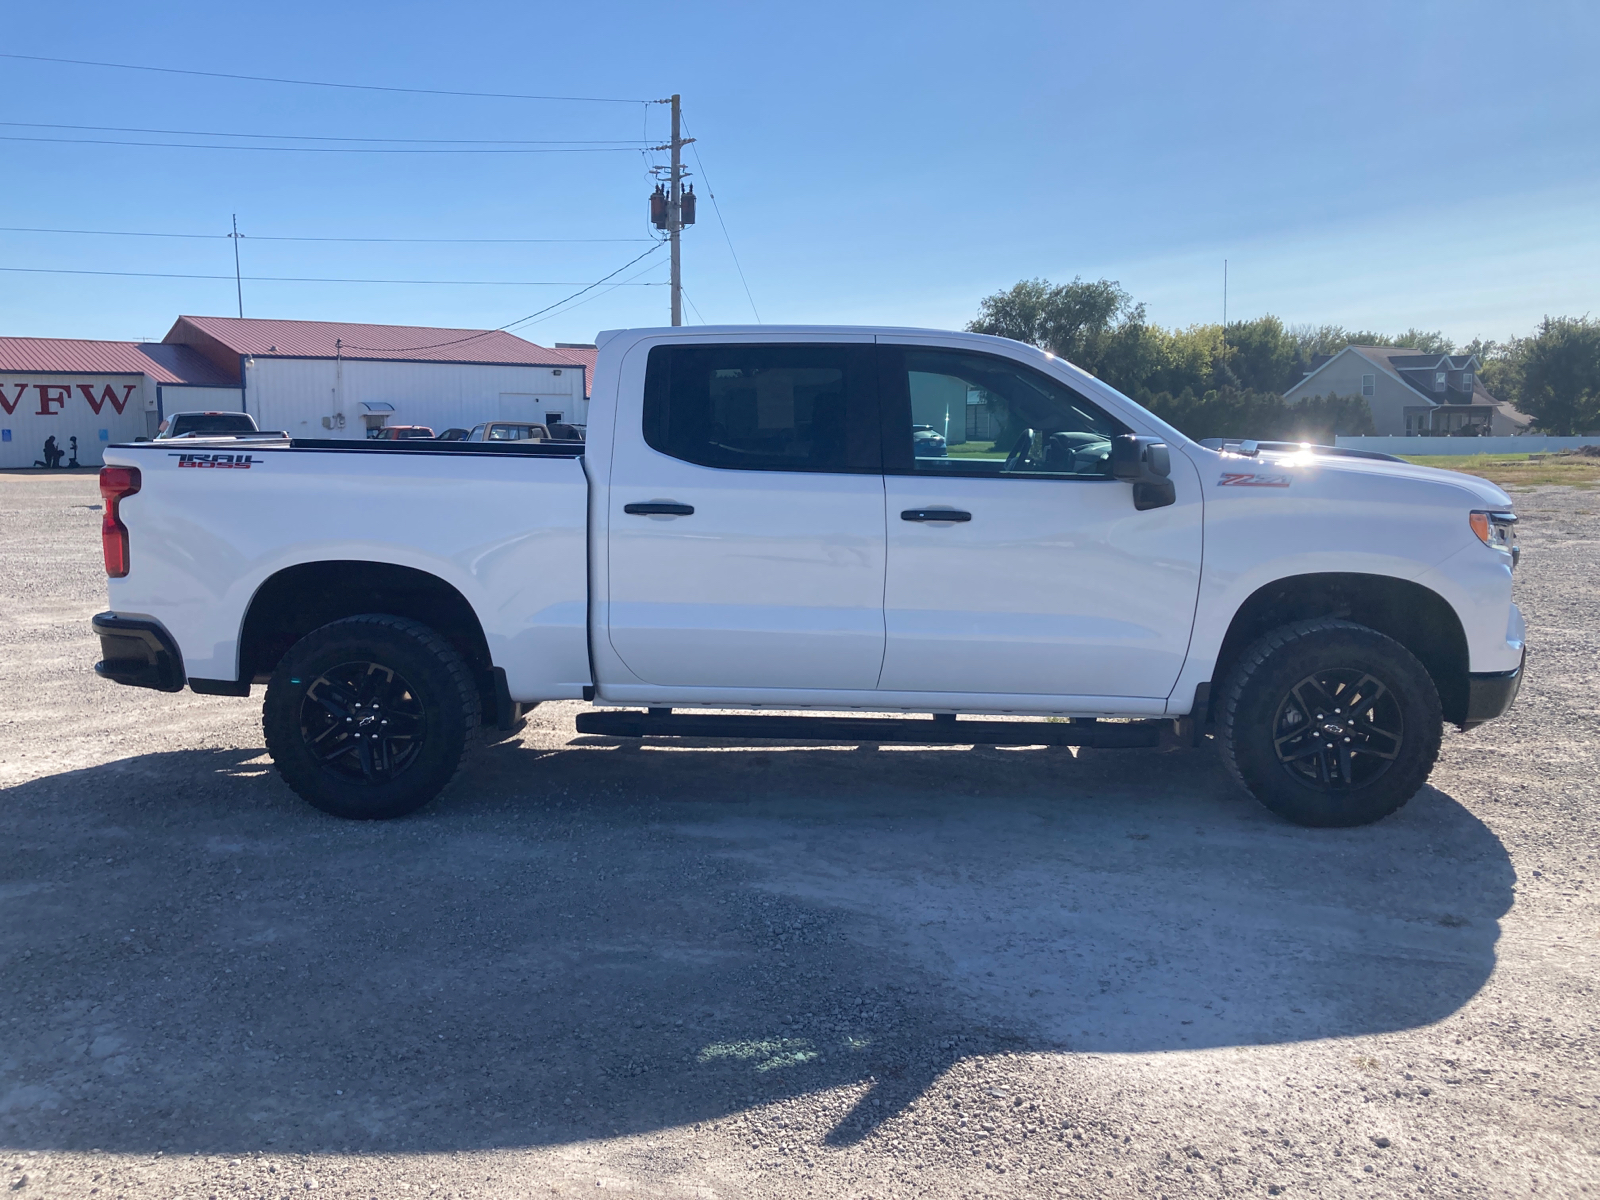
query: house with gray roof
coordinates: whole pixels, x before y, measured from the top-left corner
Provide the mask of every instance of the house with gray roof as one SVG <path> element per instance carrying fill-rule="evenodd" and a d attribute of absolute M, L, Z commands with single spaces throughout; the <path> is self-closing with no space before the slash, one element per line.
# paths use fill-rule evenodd
<path fill-rule="evenodd" d="M 1474 354 L 1423 353 L 1413 349 L 1351 345 L 1333 355 L 1316 355 L 1304 377 L 1283 394 L 1290 404 L 1318 396 L 1363 397 L 1369 405 L 1376 434 L 1386 436 L 1449 435 L 1469 426 L 1484 436 L 1508 436 L 1526 432 L 1532 419 L 1489 394 L 1479 379 L 1479 362 Z"/>

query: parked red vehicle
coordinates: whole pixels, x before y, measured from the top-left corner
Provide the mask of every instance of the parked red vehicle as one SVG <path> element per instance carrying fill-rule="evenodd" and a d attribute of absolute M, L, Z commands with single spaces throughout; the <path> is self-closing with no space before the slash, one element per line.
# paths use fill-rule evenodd
<path fill-rule="evenodd" d="M 435 435 L 431 427 L 419 425 L 402 425 L 400 426 L 389 426 L 375 432 L 372 436 L 377 440 L 434 439 Z"/>

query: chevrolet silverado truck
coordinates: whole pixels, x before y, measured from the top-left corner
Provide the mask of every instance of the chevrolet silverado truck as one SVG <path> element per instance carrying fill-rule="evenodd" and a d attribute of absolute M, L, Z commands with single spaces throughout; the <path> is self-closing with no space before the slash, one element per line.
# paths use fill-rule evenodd
<path fill-rule="evenodd" d="M 192 439 L 114 446 L 105 451 L 103 536 L 111 609 L 92 621 L 103 647 L 98 673 L 121 684 L 237 697 L 264 683 L 263 736 L 283 780 L 313 806 L 346 818 L 391 818 L 417 809 L 446 787 L 483 728 L 516 729 L 525 708 L 547 700 L 590 700 L 576 728 L 610 736 L 1167 748 L 1213 740 L 1233 777 L 1274 813 L 1309 826 L 1348 826 L 1377 820 L 1401 807 L 1428 779 L 1446 721 L 1467 730 L 1505 712 L 1524 667 L 1524 621 L 1512 598 L 1516 519 L 1506 493 L 1475 477 L 1396 462 L 1238 444 L 1202 447 L 1091 375 L 1028 345 L 974 334 L 882 328 L 698 327 L 602 333 L 586 443 Z"/>

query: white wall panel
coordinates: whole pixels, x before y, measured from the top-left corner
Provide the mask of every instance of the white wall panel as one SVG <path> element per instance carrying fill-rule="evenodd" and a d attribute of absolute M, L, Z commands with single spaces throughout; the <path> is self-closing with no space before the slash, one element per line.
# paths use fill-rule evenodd
<path fill-rule="evenodd" d="M 469 364 L 314 360 L 258 357 L 246 363 L 246 406 L 263 429 L 282 429 L 297 437 L 365 438 L 362 402 L 382 402 L 395 406 L 389 425 L 425 424 L 439 431 L 451 427 L 466 427 L 498 417 L 501 393 L 521 393 L 549 399 L 549 406 L 576 420 L 586 413 L 581 393 L 583 371 L 568 367 L 558 377 L 552 368 Z M 343 413 L 344 428 L 325 429 L 322 420 Z"/>
<path fill-rule="evenodd" d="M 146 434 L 145 395 L 154 400 L 154 384 L 142 375 L 47 373 L 0 373 L 0 468 L 28 467 L 44 459 L 44 444 L 52 435 L 66 455 L 61 461 L 64 467 L 70 459 L 72 437 L 78 438 L 77 459 L 79 466 L 100 466 L 102 448 L 110 442 L 127 442 Z"/>
<path fill-rule="evenodd" d="M 243 406 L 242 390 L 237 388 L 163 384 L 160 388 L 160 410 L 164 418 L 178 412 L 211 411 L 241 411 Z"/>

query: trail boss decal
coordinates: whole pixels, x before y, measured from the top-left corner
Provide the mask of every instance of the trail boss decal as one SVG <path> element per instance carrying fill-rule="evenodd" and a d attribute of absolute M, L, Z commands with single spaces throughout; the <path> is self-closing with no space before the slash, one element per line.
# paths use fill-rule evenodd
<path fill-rule="evenodd" d="M 1286 488 L 1292 485 L 1290 476 L 1252 473 L 1223 473 L 1219 478 L 1217 486 Z"/>
<path fill-rule="evenodd" d="M 256 460 L 249 454 L 169 453 L 169 456 L 179 458 L 179 468 L 234 469 L 248 469 L 255 465 L 261 465 L 264 460 Z"/>

